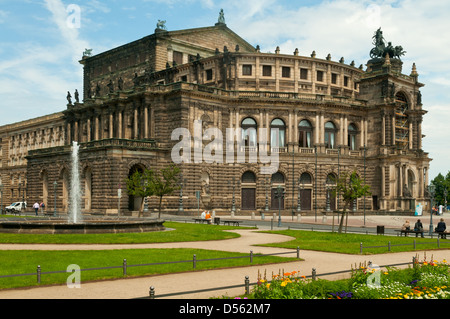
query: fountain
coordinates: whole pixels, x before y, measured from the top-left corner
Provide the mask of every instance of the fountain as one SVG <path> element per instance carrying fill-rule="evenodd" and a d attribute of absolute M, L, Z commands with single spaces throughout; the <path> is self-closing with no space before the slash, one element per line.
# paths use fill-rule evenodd
<path fill-rule="evenodd" d="M 0 233 L 17 233 L 40 234 L 87 234 L 110 233 L 129 233 L 159 231 L 165 230 L 163 224 L 165 220 L 115 217 L 105 217 L 101 219 L 94 219 L 82 216 L 81 209 L 81 185 L 79 161 L 79 151 L 80 147 L 77 142 L 73 142 L 71 154 L 71 164 L 72 168 L 71 172 L 69 210 L 67 218 L 49 218 L 45 219 L 39 218 L 22 218 L 13 220 L 9 219 L 3 220 L 0 219 Z"/>
<path fill-rule="evenodd" d="M 81 189 L 79 169 L 79 147 L 78 142 L 73 142 L 71 157 L 71 164 L 72 168 L 71 175 L 70 195 L 69 210 L 68 221 L 75 224 L 81 221 Z"/>

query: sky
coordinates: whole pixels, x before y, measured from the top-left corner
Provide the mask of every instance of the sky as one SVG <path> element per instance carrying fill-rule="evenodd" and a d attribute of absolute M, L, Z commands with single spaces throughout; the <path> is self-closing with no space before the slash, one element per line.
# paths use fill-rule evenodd
<path fill-rule="evenodd" d="M 381 27 L 385 39 L 395 45 L 400 45 L 408 52 L 402 57 L 404 74 L 410 75 L 413 63 L 416 64 L 420 82 L 426 85 L 421 90 L 423 98 L 423 108 L 427 111 L 423 123 L 423 148 L 433 160 L 430 166 L 430 180 L 440 173 L 445 176 L 450 170 L 450 149 L 447 144 L 450 140 L 450 130 L 447 125 L 450 117 L 450 0 L 381 0 L 377 1 L 353 0 L 317 1 L 305 0 L 76 0 L 0 0 L 0 126 L 62 111 L 66 108 L 66 92 L 81 91 L 83 69 L 79 62 L 85 49 L 91 49 L 94 55 L 154 33 L 158 20 L 165 20 L 168 31 L 210 26 L 217 22 L 220 9 L 224 9 L 227 26 L 254 46 L 260 45 L 262 52 L 274 52 L 278 45 L 282 53 L 292 54 L 297 47 L 300 55 L 308 56 L 315 50 L 318 58 L 325 58 L 329 53 L 336 62 L 343 56 L 347 64 L 354 60 L 357 66 L 368 62 L 374 32 Z"/>

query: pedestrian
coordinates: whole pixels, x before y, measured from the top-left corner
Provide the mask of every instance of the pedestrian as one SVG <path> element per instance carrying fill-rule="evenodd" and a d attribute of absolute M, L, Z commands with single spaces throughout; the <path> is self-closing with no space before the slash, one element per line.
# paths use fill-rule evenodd
<path fill-rule="evenodd" d="M 201 219 L 205 219 L 206 213 L 204 210 L 201 215 Z"/>
<path fill-rule="evenodd" d="M 41 208 L 41 212 L 43 215 L 45 207 L 45 206 L 44 202 L 41 202 L 40 206 Z"/>
<path fill-rule="evenodd" d="M 38 216 L 38 211 L 40 206 L 38 202 L 34 202 L 36 203 L 33 205 L 33 207 L 35 210 L 35 215 Z"/>
<path fill-rule="evenodd" d="M 418 232 L 419 232 L 421 232 L 421 236 L 422 238 L 424 237 L 423 230 L 423 225 L 420 219 L 418 219 L 415 224 L 414 227 L 414 231 L 416 231 L 417 233 L 416 232 L 416 237 L 418 237 Z"/>

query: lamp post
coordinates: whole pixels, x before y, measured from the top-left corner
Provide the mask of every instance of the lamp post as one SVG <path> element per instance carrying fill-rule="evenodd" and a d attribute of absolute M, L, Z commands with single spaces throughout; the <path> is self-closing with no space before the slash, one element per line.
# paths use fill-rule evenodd
<path fill-rule="evenodd" d="M 430 222 L 429 231 L 429 235 L 432 236 L 433 230 L 433 218 L 432 220 L 433 214 L 433 201 L 435 193 L 435 186 L 432 184 L 431 183 L 428 187 L 428 189 L 430 196 L 430 202 L 431 206 L 430 213 Z"/>
<path fill-rule="evenodd" d="M 299 178 L 298 183 L 298 189 L 297 206 L 297 213 L 300 214 L 301 212 L 301 190 L 303 189 L 303 185 L 302 185 L 303 183 L 301 182 L 301 178 Z"/>
<path fill-rule="evenodd" d="M 264 211 L 267 212 L 269 211 L 268 198 L 268 192 L 269 186 L 268 188 L 269 184 L 270 186 L 269 179 L 270 178 L 266 177 L 265 182 L 265 207 Z M 264 213 L 262 213 L 262 219 L 264 219 Z"/>
<path fill-rule="evenodd" d="M 232 203 L 231 212 L 234 214 L 236 210 L 235 201 L 235 179 L 233 176 L 232 181 L 232 187 L 233 191 L 232 196 Z M 229 183 L 230 185 L 230 180 Z"/>
<path fill-rule="evenodd" d="M 278 222 L 278 227 L 281 227 L 281 199 L 283 199 L 285 195 L 285 190 L 279 185 L 275 194 L 275 198 L 278 198 L 279 213 Z"/>
<path fill-rule="evenodd" d="M 181 213 L 184 211 L 183 206 L 183 187 L 186 181 L 185 178 L 183 181 L 183 174 L 180 174 L 180 188 L 179 203 L 179 207 L 178 212 Z"/>
<path fill-rule="evenodd" d="M 329 212 L 330 210 L 330 203 L 329 188 L 326 182 L 324 184 L 326 191 L 326 211 Z"/>
<path fill-rule="evenodd" d="M 53 214 L 55 218 L 56 216 L 56 198 L 57 194 L 56 196 L 57 186 L 58 184 L 55 180 L 53 184 L 54 190 L 54 214 Z"/>

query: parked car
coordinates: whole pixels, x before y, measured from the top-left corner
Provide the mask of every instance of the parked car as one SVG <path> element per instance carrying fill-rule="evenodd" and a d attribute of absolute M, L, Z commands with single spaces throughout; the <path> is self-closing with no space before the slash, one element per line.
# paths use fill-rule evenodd
<path fill-rule="evenodd" d="M 27 205 L 26 202 L 15 202 L 5 208 L 6 212 L 17 214 L 18 213 L 20 214 L 21 211 L 26 209 Z"/>

